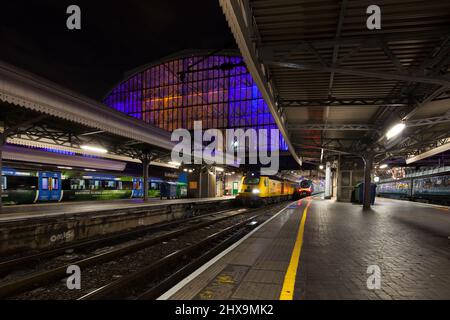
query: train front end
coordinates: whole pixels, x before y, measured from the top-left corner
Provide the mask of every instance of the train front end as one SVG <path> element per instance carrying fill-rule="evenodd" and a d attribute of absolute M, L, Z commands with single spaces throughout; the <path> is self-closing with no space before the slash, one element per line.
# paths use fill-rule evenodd
<path fill-rule="evenodd" d="M 238 202 L 246 206 L 257 206 L 262 205 L 264 201 L 263 197 L 265 196 L 266 192 L 264 183 L 264 179 L 255 173 L 250 173 L 250 174 L 243 176 L 241 185 L 240 189 L 236 198 Z"/>
<path fill-rule="evenodd" d="M 301 198 L 311 196 L 314 191 L 314 186 L 311 180 L 304 180 L 300 182 L 300 186 L 298 190 L 298 193 Z"/>

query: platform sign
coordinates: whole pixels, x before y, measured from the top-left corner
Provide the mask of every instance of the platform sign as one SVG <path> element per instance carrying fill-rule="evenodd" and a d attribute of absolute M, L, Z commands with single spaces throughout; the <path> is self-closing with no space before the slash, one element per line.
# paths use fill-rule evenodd
<path fill-rule="evenodd" d="M 61 183 L 61 172 L 38 172 L 39 188 L 39 192 L 38 201 L 60 201 L 62 196 Z"/>

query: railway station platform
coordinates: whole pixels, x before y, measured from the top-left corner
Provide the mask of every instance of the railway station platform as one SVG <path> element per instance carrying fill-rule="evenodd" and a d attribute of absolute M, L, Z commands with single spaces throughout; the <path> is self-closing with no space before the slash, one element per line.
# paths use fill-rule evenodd
<path fill-rule="evenodd" d="M 313 197 L 292 203 L 238 242 L 200 268 L 164 294 L 158 299 L 192 299 L 196 300 L 221 299 L 381 299 L 450 299 L 450 212 L 448 207 L 378 198 L 371 210 L 363 211 L 361 206 Z"/>
<path fill-rule="evenodd" d="M 193 198 L 164 200 L 153 198 L 145 202 L 141 199 L 131 199 L 86 201 L 4 206 L 0 214 L 0 253 L 51 248 L 69 242 L 83 240 L 150 225 L 183 218 L 193 215 L 221 208 L 225 209 L 234 205 L 234 195 L 215 198 Z"/>
<path fill-rule="evenodd" d="M 94 212 L 110 212 L 111 210 L 141 208 L 145 208 L 178 204 L 205 203 L 227 201 L 234 199 L 234 196 L 225 196 L 216 198 L 194 198 L 174 199 L 166 200 L 168 199 L 151 198 L 145 202 L 141 199 L 136 198 L 132 199 L 106 200 L 85 201 L 63 202 L 31 204 L 4 206 L 0 213 L 0 223 L 29 219 L 50 218 L 63 215 L 65 216 L 86 214 Z"/>

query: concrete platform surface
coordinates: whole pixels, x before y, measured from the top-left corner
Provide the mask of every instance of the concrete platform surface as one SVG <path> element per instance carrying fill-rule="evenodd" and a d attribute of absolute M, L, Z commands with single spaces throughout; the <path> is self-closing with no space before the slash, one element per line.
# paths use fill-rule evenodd
<path fill-rule="evenodd" d="M 160 299 L 280 299 L 282 291 L 289 290 L 289 282 L 294 287 L 289 299 L 450 299 L 450 212 L 448 207 L 377 198 L 376 203 L 370 211 L 362 211 L 362 206 L 314 198 L 293 203 L 267 223 L 239 243 L 211 261 L 163 295 Z M 304 231 L 300 230 L 305 211 Z M 294 254 L 298 250 L 300 258 Z"/>
<path fill-rule="evenodd" d="M 141 199 L 128 199 L 108 200 L 86 201 L 61 202 L 49 203 L 44 203 L 4 206 L 0 212 L 0 223 L 15 220 L 22 220 L 31 218 L 46 217 L 52 217 L 60 215 L 77 214 L 106 211 L 120 209 L 149 207 L 173 204 L 198 203 L 212 201 L 220 201 L 234 199 L 234 196 L 225 196 L 220 198 L 176 199 L 166 199 L 152 198 L 145 202 Z"/>

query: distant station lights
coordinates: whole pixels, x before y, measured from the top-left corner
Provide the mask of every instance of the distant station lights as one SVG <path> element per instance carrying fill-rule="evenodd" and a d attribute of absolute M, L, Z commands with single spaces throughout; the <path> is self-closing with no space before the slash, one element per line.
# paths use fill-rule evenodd
<path fill-rule="evenodd" d="M 383 164 L 378 167 L 381 169 L 385 169 L 389 166 L 387 164 Z"/>
<path fill-rule="evenodd" d="M 104 154 L 108 152 L 109 151 L 101 147 L 87 145 L 83 145 L 82 144 L 81 149 L 88 151 L 94 152 L 96 153 L 100 153 Z"/>
<path fill-rule="evenodd" d="M 319 167 L 320 170 L 323 170 L 324 168 L 325 167 L 321 164 Z"/>
<path fill-rule="evenodd" d="M 405 129 L 406 125 L 403 123 L 398 123 L 389 129 L 386 134 L 386 137 L 388 140 L 398 135 Z"/>

